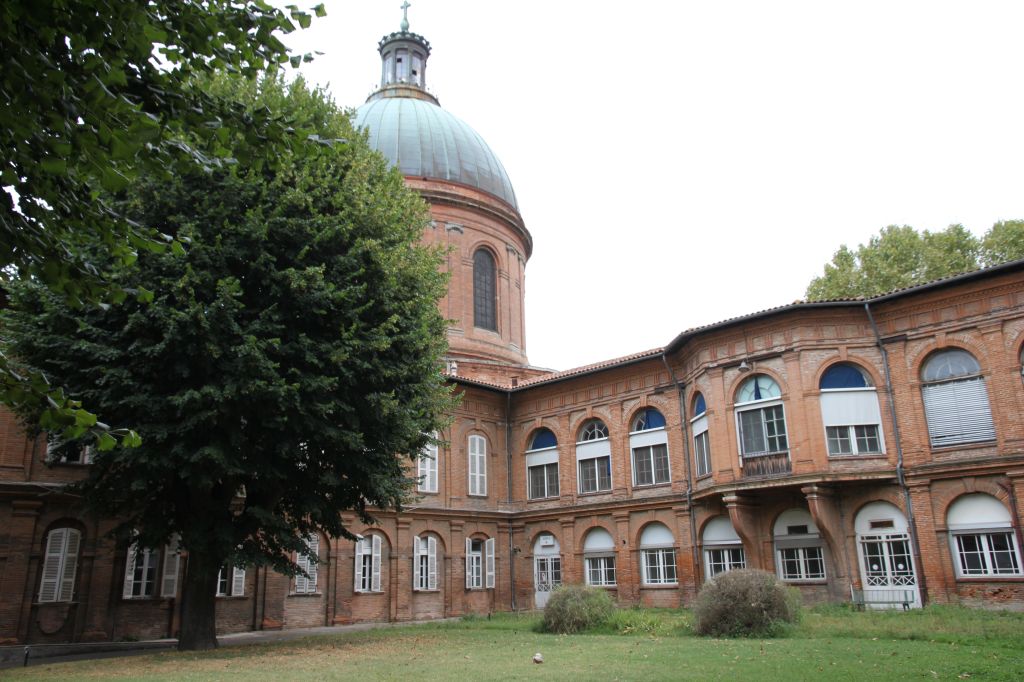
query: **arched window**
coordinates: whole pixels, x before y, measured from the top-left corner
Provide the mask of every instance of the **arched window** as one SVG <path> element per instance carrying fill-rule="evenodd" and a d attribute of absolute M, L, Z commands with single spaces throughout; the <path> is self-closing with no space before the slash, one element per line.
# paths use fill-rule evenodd
<path fill-rule="evenodd" d="M 836 363 L 825 371 L 819 383 L 821 411 L 825 428 L 829 455 L 834 457 L 883 453 L 883 446 L 880 424 L 881 420 L 877 394 L 868 376 L 862 369 L 851 363 Z"/>
<path fill-rule="evenodd" d="M 633 486 L 653 485 L 669 483 L 671 479 L 669 464 L 669 458 L 664 416 L 656 409 L 648 407 L 639 412 L 633 419 L 630 437 L 633 471 Z"/>
<path fill-rule="evenodd" d="M 496 266 L 493 256 L 485 249 L 481 248 L 476 251 L 473 258 L 473 292 L 474 314 L 474 326 L 493 331 L 497 331 L 496 301 Z"/>
<path fill-rule="evenodd" d="M 1011 516 L 1006 507 L 996 498 L 986 494 L 976 493 L 962 496 L 951 505 L 946 516 L 950 535 L 950 543 L 958 576 L 964 577 L 1005 575 L 1018 576 L 1022 574 L 1019 550 L 1011 524 Z"/>
<path fill-rule="evenodd" d="M 672 584 L 677 583 L 675 551 L 674 547 L 675 541 L 671 532 L 665 525 L 655 522 L 646 526 L 641 534 L 640 541 L 643 584 L 649 585 Z"/>
<path fill-rule="evenodd" d="M 746 568 L 744 547 L 728 516 L 723 515 L 712 518 L 705 526 L 702 535 L 702 540 L 704 551 L 706 578 L 710 579 L 721 573 L 733 570 Z"/>
<path fill-rule="evenodd" d="M 581 429 L 576 448 L 579 489 L 580 494 L 609 491 L 611 488 L 610 447 L 607 428 L 601 420 L 595 418 L 585 423 Z"/>
<path fill-rule="evenodd" d="M 705 397 L 698 391 L 693 398 L 693 415 L 691 421 L 691 425 L 694 441 L 694 459 L 697 478 L 711 474 L 710 449 Z"/>
<path fill-rule="evenodd" d="M 487 496 L 487 479 L 486 475 L 487 469 L 487 441 L 482 435 L 470 435 L 468 439 L 468 457 L 469 495 Z"/>
<path fill-rule="evenodd" d="M 161 586 L 158 594 L 162 597 L 172 597 L 176 596 L 180 563 L 179 540 L 178 536 L 172 536 L 170 542 L 161 549 L 142 548 L 134 539 L 129 546 L 126 559 L 125 576 L 122 595 L 123 599 L 135 599 L 152 598 L 157 595 L 157 585 Z"/>
<path fill-rule="evenodd" d="M 932 354 L 926 361 L 922 369 L 922 393 L 931 446 L 938 447 L 995 440 L 995 432 L 986 387 L 979 364 L 971 354 L 961 349 L 946 349 Z"/>
<path fill-rule="evenodd" d="M 526 453 L 528 493 L 529 499 L 541 499 L 559 496 L 559 479 L 557 440 L 553 432 L 546 428 L 540 428 L 534 432 L 530 440 L 530 448 Z"/>
<path fill-rule="evenodd" d="M 779 578 L 786 581 L 822 580 L 826 578 L 823 549 L 819 532 L 808 511 L 800 509 L 790 509 L 779 515 L 774 525 L 774 541 L 776 552 L 776 560 Z"/>
<path fill-rule="evenodd" d="M 432 591 L 438 589 L 437 568 L 437 539 L 432 535 L 414 537 L 413 557 L 414 579 L 414 591 Z"/>
<path fill-rule="evenodd" d="M 788 444 L 785 420 L 780 388 L 774 380 L 765 375 L 754 375 L 746 380 L 737 390 L 735 407 L 741 454 L 741 465 L 744 469 L 744 475 L 759 475 L 785 473 L 789 471 Z"/>
<path fill-rule="evenodd" d="M 77 529 L 66 527 L 52 529 L 47 535 L 43 565 L 42 578 L 38 598 L 38 602 L 68 602 L 73 601 L 78 559 L 81 542 L 81 533 Z"/>
<path fill-rule="evenodd" d="M 608 587 L 616 585 L 615 562 L 615 548 L 614 539 L 608 531 L 602 528 L 593 528 L 586 534 L 584 542 L 585 572 L 587 585 Z"/>

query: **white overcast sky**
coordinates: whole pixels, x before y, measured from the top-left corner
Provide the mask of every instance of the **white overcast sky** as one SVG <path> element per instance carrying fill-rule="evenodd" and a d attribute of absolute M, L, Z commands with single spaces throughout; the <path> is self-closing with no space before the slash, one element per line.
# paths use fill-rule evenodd
<path fill-rule="evenodd" d="M 426 82 L 443 106 L 478 131 L 502 161 L 512 181 L 526 225 L 535 239 L 527 270 L 527 352 L 533 365 L 564 369 L 664 345 L 684 329 L 795 301 L 842 242 L 854 247 L 890 223 L 936 230 L 958 222 L 980 235 L 998 220 L 1024 218 L 1024 2 L 750 1 L 572 3 L 553 0 L 415 0 L 409 10 L 410 28 L 432 42 Z M 325 53 L 300 69 L 308 80 L 326 87 L 340 105 L 358 107 L 379 82 L 378 39 L 399 28 L 401 0 L 327 0 L 328 15 L 285 40 L 295 50 Z"/>

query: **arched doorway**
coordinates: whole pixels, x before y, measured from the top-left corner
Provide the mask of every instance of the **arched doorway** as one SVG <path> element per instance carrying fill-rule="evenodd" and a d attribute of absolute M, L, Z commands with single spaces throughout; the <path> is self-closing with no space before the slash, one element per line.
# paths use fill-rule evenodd
<path fill-rule="evenodd" d="M 544 608 L 552 590 L 561 584 L 561 568 L 560 547 L 556 538 L 551 533 L 543 533 L 537 537 L 533 549 L 534 561 L 535 607 L 539 609 Z"/>
<path fill-rule="evenodd" d="M 858 513 L 855 520 L 858 555 L 865 607 L 891 607 L 900 603 L 905 592 L 912 592 L 912 599 L 907 604 L 914 609 L 921 606 L 920 593 L 913 558 L 908 523 L 903 513 L 894 504 L 879 501 L 866 504 Z"/>

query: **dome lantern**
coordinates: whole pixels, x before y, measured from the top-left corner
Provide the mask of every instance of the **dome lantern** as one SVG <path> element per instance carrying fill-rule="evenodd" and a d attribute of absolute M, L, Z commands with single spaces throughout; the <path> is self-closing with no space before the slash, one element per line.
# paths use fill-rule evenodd
<path fill-rule="evenodd" d="M 402 6 L 403 16 L 399 31 L 385 36 L 380 40 L 378 47 L 382 63 L 380 88 L 369 97 L 368 101 L 390 97 L 409 97 L 428 101 L 439 105 L 437 98 L 427 92 L 425 74 L 427 61 L 431 51 L 430 43 L 421 35 L 410 32 L 407 14 L 409 3 L 405 1 Z"/>

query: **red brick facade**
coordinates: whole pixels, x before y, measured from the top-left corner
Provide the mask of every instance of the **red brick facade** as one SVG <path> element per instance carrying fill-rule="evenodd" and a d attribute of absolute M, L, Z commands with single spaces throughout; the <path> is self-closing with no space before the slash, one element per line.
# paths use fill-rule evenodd
<path fill-rule="evenodd" d="M 808 602 L 850 600 L 851 592 L 883 579 L 915 590 L 915 601 L 1024 609 L 1021 521 L 1024 510 L 1024 405 L 1021 356 L 1024 339 L 1024 261 L 873 299 L 792 305 L 683 333 L 664 348 L 558 374 L 528 366 L 524 318 L 524 269 L 533 245 L 516 207 L 472 186 L 411 175 L 406 181 L 429 201 L 434 221 L 423 239 L 446 248 L 451 287 L 440 308 L 449 320 L 449 375 L 462 398 L 437 456 L 437 491 L 424 494 L 402 514 L 382 513 L 371 528 L 340 510 L 350 530 L 365 537 L 368 556 L 348 539 L 320 538 L 316 583 L 305 584 L 262 568 L 248 567 L 238 589 L 216 601 L 220 632 L 444 617 L 533 607 L 545 597 L 537 584 L 602 581 L 621 604 L 680 606 L 690 603 L 712 567 L 740 565 L 805 576 L 793 581 Z M 45 465 L 45 443 L 28 439 L 9 415 L 0 416 L 0 644 L 171 637 L 179 630 L 181 581 L 163 581 L 169 565 L 161 561 L 149 597 L 125 597 L 129 543 L 109 536 L 114 521 L 84 517 L 61 487 L 85 475 L 87 465 Z M 926 418 L 925 392 L 950 400 L 950 391 L 922 380 L 927 361 L 948 348 L 967 351 L 980 368 L 963 383 L 984 414 L 969 416 L 983 435 L 936 447 L 937 417 Z M 825 374 L 839 362 L 853 367 L 866 381 L 870 417 L 862 454 L 831 454 L 825 418 L 833 397 L 819 387 Z M 483 248 L 496 262 L 497 330 L 475 327 L 473 256 Z M 66 555 L 58 597 L 41 598 L 50 531 L 74 528 L 77 550 Z M 962 500 L 993 511 L 994 516 L 951 528 L 950 511 Z M 544 496 L 531 500 L 528 464 L 553 472 Z M 736 404 L 752 377 L 777 389 L 779 395 Z M 637 416 L 650 407 L 664 418 L 664 426 L 635 430 Z M 581 443 L 581 426 L 598 418 L 608 437 Z M 534 435 L 541 427 L 553 434 L 558 446 L 529 452 Z M 470 491 L 470 457 L 486 480 L 486 490 Z M 695 439 L 698 434 L 709 447 L 709 470 L 704 473 Z M 634 449 L 659 472 L 636 468 Z M 849 425 L 847 446 L 864 435 Z M 973 554 L 955 542 L 983 543 Z M 960 420 L 955 400 L 945 419 Z M 693 414 L 698 392 L 707 411 Z"/>

